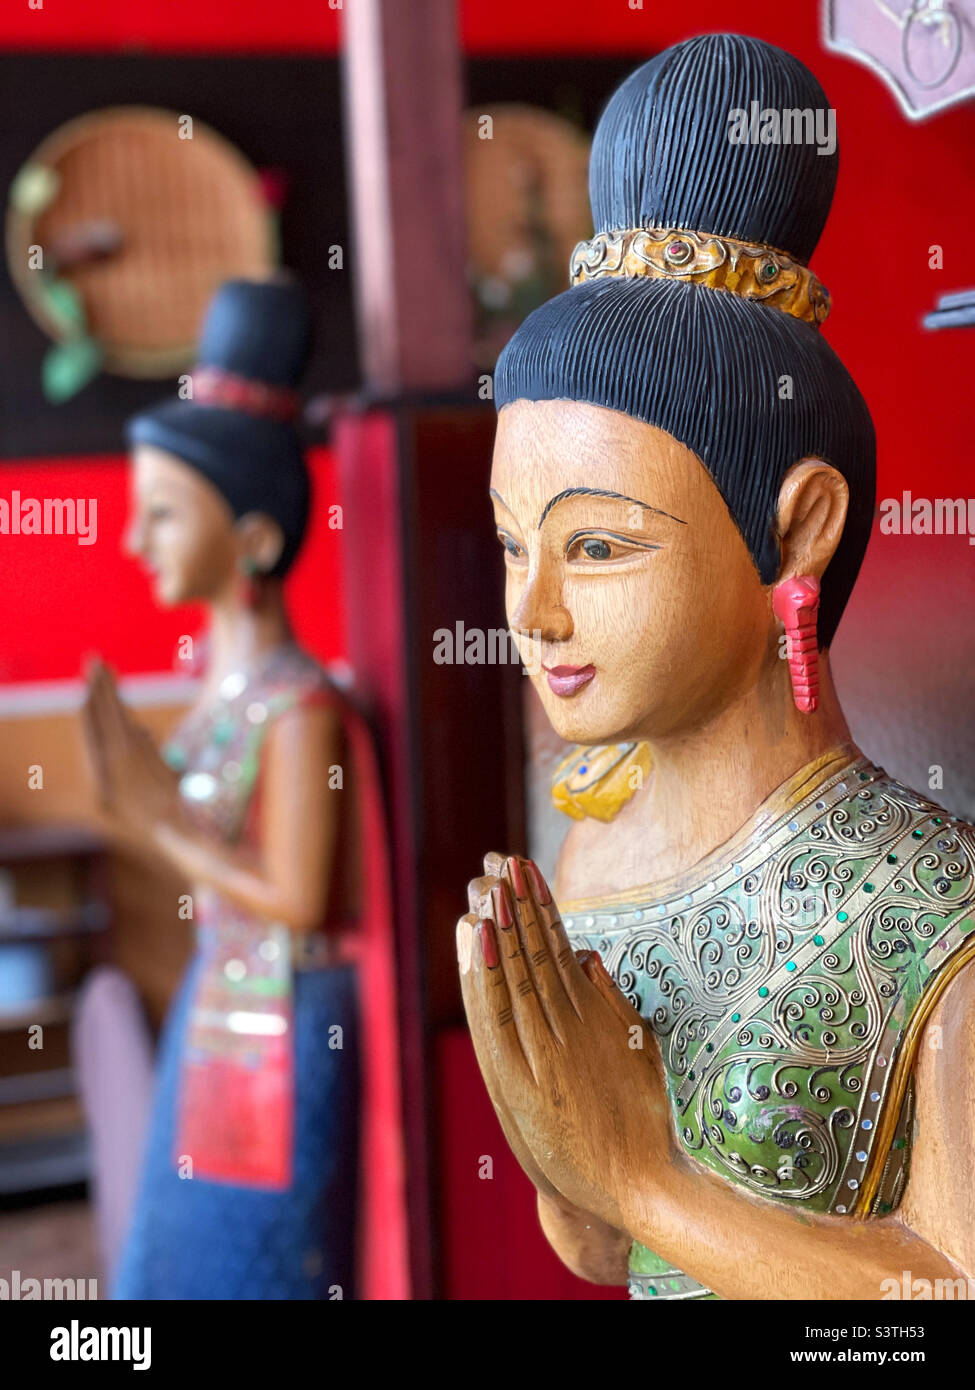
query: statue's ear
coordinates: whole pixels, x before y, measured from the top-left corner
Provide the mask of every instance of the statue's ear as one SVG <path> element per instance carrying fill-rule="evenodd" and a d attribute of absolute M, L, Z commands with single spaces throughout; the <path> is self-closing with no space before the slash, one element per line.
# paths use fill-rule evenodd
<path fill-rule="evenodd" d="M 239 550 L 242 556 L 252 561 L 258 573 L 267 574 L 275 567 L 283 551 L 285 540 L 283 531 L 279 523 L 263 512 L 250 512 L 238 519 L 235 526 Z"/>
<path fill-rule="evenodd" d="M 820 460 L 812 458 L 800 461 L 789 470 L 780 488 L 776 518 L 781 558 L 778 580 L 808 574 L 820 579 L 840 543 L 848 511 L 849 491 L 847 482 L 836 469 Z"/>

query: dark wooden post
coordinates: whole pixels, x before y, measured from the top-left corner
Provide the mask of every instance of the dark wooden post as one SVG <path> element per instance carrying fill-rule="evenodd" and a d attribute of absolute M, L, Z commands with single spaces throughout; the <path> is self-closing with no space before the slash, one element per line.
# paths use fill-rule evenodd
<path fill-rule="evenodd" d="M 344 54 L 347 162 L 354 234 L 354 269 L 363 371 L 369 386 L 385 391 L 450 389 L 469 382 L 471 358 L 471 312 L 465 277 L 464 185 L 461 158 L 461 79 L 454 0 L 355 0 L 346 8 Z"/>
<path fill-rule="evenodd" d="M 336 418 L 333 435 L 342 489 L 350 657 L 361 685 L 372 697 L 383 746 L 393 837 L 414 1298 L 437 1294 L 437 1209 L 432 1142 L 438 1118 L 433 1064 L 437 1030 L 462 1023 L 454 947 L 455 919 L 466 909 L 465 886 L 487 849 L 524 848 L 518 668 L 435 664 L 433 633 L 458 623 L 487 631 L 505 626 L 501 573 L 487 499 L 494 420 L 492 403 L 479 400 L 472 366 L 470 301 L 466 270 L 461 141 L 461 77 L 453 0 L 355 0 L 346 8 L 345 42 L 347 180 L 352 199 L 354 242 L 347 260 L 356 288 L 364 396 Z"/>

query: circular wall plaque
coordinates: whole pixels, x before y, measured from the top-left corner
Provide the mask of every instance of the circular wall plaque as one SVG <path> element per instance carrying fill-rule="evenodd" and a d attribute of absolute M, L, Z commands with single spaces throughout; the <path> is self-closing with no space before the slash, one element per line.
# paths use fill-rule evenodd
<path fill-rule="evenodd" d="M 59 128 L 44 140 L 15 178 L 7 201 L 6 248 L 10 274 L 34 320 L 59 344 L 89 345 L 106 370 L 129 377 L 163 378 L 192 364 L 195 342 L 207 303 L 219 284 L 230 277 L 265 278 L 277 262 L 276 234 L 257 172 L 234 146 L 195 118 L 156 108 L 118 107 L 87 114 Z"/>

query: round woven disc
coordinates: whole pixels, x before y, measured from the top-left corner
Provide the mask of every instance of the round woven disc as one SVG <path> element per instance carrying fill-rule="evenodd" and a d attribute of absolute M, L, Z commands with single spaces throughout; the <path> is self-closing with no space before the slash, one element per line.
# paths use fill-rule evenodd
<path fill-rule="evenodd" d="M 85 311 L 87 332 L 103 346 L 106 369 L 128 376 L 164 377 L 190 364 L 205 308 L 215 289 L 228 278 L 265 278 L 274 268 L 275 250 L 271 221 L 255 170 L 231 144 L 193 118 L 191 138 L 180 138 L 189 128 L 185 115 L 154 108 L 112 108 L 84 116 L 56 130 L 37 150 L 26 167 L 57 190 L 48 204 L 33 212 L 9 202 L 7 224 L 7 255 L 12 276 L 32 316 L 53 338 L 65 337 L 64 325 L 52 311 L 49 276 L 28 266 L 29 247 L 56 248 L 60 238 L 83 225 L 102 221 L 118 228 L 120 247 L 105 258 L 56 272 L 78 293 Z"/>

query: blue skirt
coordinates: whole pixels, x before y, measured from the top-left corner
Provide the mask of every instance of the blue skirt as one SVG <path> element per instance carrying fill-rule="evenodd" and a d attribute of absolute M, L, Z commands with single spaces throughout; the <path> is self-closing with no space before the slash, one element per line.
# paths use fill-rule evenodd
<path fill-rule="evenodd" d="M 354 965 L 297 971 L 294 978 L 294 1025 L 296 1092 L 294 1180 L 287 1192 L 270 1191 L 178 1177 L 173 1159 L 179 1079 L 189 1008 L 201 959 L 198 955 L 190 964 L 165 1025 L 161 1041 L 155 1095 L 141 1187 L 113 1289 L 113 1298 L 137 1300 L 320 1300 L 355 1297 L 354 1258 L 356 1228 L 359 1070 L 356 971 Z M 341 1025 L 343 1048 L 329 1048 L 330 1028 Z"/>

